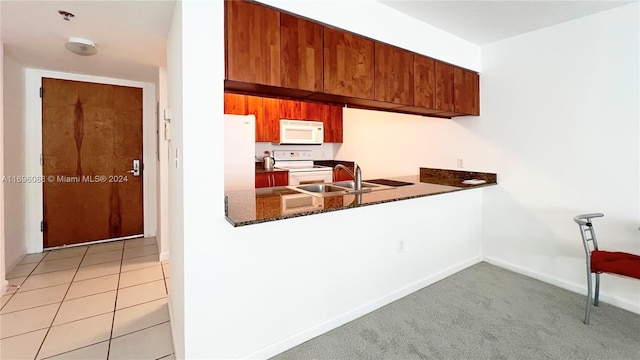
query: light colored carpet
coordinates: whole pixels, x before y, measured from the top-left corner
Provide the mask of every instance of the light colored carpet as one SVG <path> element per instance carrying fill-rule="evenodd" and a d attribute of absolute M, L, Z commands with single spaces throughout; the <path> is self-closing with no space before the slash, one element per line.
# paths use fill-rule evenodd
<path fill-rule="evenodd" d="M 516 273 L 483 262 L 475 265 L 373 312 L 276 356 L 273 360 L 334 359 L 640 359 L 640 316 L 601 302 L 599 307 L 592 308 L 590 325 L 583 325 L 582 320 L 586 297 Z M 601 287 L 606 288 L 607 277 L 602 276 Z"/>

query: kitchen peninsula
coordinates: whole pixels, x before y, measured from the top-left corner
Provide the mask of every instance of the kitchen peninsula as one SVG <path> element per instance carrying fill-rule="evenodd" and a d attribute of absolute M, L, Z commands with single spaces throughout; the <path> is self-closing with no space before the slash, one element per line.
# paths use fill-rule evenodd
<path fill-rule="evenodd" d="M 291 187 L 284 186 L 225 192 L 225 214 L 228 221 L 235 227 L 279 220 L 327 212 L 386 203 L 489 186 L 497 185 L 497 175 L 492 173 L 485 173 L 425 168 L 420 168 L 420 175 L 392 177 L 386 179 L 410 184 L 403 186 L 391 187 L 383 190 L 366 192 L 361 194 L 345 194 L 321 197 L 302 193 Z M 293 202 L 298 202 L 300 206 L 287 207 L 287 198 L 292 198 Z M 462 182 L 467 180 L 476 180 L 470 184 Z"/>

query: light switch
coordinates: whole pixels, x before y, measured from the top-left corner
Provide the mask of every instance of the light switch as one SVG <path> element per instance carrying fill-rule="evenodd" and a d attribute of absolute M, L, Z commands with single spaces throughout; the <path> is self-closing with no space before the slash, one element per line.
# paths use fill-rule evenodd
<path fill-rule="evenodd" d="M 167 141 L 171 140 L 171 123 L 169 122 L 165 122 L 164 125 L 164 136 Z"/>

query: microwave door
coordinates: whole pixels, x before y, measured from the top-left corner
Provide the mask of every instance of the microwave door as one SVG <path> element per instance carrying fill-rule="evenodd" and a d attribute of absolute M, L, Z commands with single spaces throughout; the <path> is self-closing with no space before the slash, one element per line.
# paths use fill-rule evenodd
<path fill-rule="evenodd" d="M 282 119 L 280 125 L 280 144 L 304 144 L 311 145 L 322 144 L 324 139 L 323 132 L 323 124 L 320 122 L 310 121 L 288 120 Z"/>

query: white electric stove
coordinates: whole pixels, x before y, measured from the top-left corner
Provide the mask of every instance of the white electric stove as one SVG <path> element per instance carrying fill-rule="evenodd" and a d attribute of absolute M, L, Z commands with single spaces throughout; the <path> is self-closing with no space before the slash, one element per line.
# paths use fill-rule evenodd
<path fill-rule="evenodd" d="M 276 168 L 285 169 L 289 171 L 289 185 L 311 184 L 318 183 L 329 183 L 333 181 L 333 168 L 326 166 L 314 165 L 312 151 L 308 150 L 277 150 L 273 152 Z"/>

